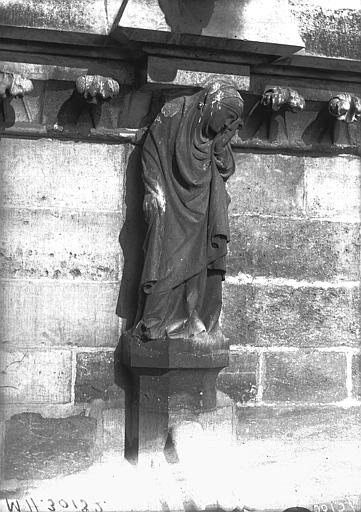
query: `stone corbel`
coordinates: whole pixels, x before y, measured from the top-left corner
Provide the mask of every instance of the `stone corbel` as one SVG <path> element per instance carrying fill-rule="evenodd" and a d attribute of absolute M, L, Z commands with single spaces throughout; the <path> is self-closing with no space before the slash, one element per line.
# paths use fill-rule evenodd
<path fill-rule="evenodd" d="M 298 112 L 304 110 L 305 106 L 305 100 L 297 91 L 290 88 L 286 87 L 275 86 L 265 90 L 260 101 L 263 106 L 275 112 L 277 112 L 283 109 L 289 111 L 294 112 Z"/>
<path fill-rule="evenodd" d="M 7 98 L 22 97 L 32 92 L 34 88 L 31 80 L 21 75 L 16 73 L 0 72 L 0 97 L 3 99 Z"/>
<path fill-rule="evenodd" d="M 105 77 L 98 75 L 84 75 L 77 78 L 76 83 L 76 90 L 88 103 L 97 104 L 110 100 L 119 94 L 119 85 L 117 81 L 109 77 Z"/>
<path fill-rule="evenodd" d="M 348 93 L 341 93 L 331 99 L 328 104 L 328 110 L 331 115 L 339 121 L 343 121 L 347 124 L 357 122 L 361 117 L 361 100 L 359 97 L 352 95 Z"/>
<path fill-rule="evenodd" d="M 285 86 L 268 86 L 264 91 L 261 97 L 255 104 L 248 114 L 246 124 L 243 133 L 244 138 L 249 139 L 254 138 L 269 142 L 280 143 L 289 143 L 293 136 L 287 124 L 287 112 L 296 113 L 305 109 L 306 103 L 304 98 L 295 90 Z"/>
<path fill-rule="evenodd" d="M 54 129 L 61 132 L 68 128 L 74 129 L 77 125 L 79 119 L 82 113 L 87 112 L 90 118 L 91 124 L 91 129 L 97 128 L 101 118 L 103 105 L 119 94 L 120 87 L 118 82 L 112 78 L 99 75 L 81 75 L 76 79 L 73 93 L 69 99 L 64 103 L 60 110 L 55 124 Z"/>
<path fill-rule="evenodd" d="M 100 121 L 102 114 L 102 108 L 104 103 L 109 101 L 119 94 L 120 88 L 118 82 L 112 78 L 99 75 L 80 75 L 75 82 L 75 87 L 72 95 L 63 105 L 58 114 L 57 121 L 54 126 L 55 130 L 60 132 L 69 127 L 73 129 L 77 126 L 80 115 L 87 111 L 91 121 L 91 129 L 96 129 Z"/>
<path fill-rule="evenodd" d="M 9 116 L 9 105 L 12 99 L 18 97 L 22 98 L 33 91 L 34 87 L 31 80 L 18 73 L 4 72 L 0 72 L 0 117 L 4 123 L 7 123 Z M 12 125 L 15 118 L 9 122 Z"/>

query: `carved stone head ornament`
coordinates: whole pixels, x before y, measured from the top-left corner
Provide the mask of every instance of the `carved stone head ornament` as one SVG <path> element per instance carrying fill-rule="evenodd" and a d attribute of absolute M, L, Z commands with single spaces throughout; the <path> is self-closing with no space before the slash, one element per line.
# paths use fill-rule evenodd
<path fill-rule="evenodd" d="M 264 91 L 261 100 L 261 104 L 265 107 L 267 107 L 276 112 L 283 108 L 292 112 L 296 112 L 301 111 L 305 108 L 305 100 L 297 91 L 287 87 L 275 86 Z"/>
<path fill-rule="evenodd" d="M 352 123 L 356 121 L 361 118 L 361 99 L 348 93 L 341 93 L 331 99 L 328 106 L 330 114 L 334 117 L 341 121 L 348 123 Z"/>
<path fill-rule="evenodd" d="M 105 77 L 98 75 L 84 75 L 77 78 L 76 83 L 76 89 L 78 93 L 82 95 L 87 102 L 96 104 L 96 103 L 110 100 L 119 93 L 119 85 L 117 81 L 109 77 Z"/>
<path fill-rule="evenodd" d="M 21 97 L 32 92 L 34 88 L 31 80 L 17 73 L 0 72 L 0 97 L 4 99 L 8 97 Z"/>

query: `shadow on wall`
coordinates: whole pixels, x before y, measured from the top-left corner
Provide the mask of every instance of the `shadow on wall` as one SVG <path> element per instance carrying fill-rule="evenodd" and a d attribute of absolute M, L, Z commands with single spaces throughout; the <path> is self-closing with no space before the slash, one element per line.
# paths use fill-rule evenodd
<path fill-rule="evenodd" d="M 0 129 L 3 129 L 11 127 L 15 124 L 15 117 L 16 119 L 15 111 L 11 104 L 12 98 L 5 98 L 1 99 L 0 97 Z"/>
<path fill-rule="evenodd" d="M 138 300 L 140 280 L 143 267 L 143 244 L 146 232 L 146 225 L 144 219 L 142 206 L 144 194 L 144 187 L 141 174 L 141 147 L 135 146 L 128 159 L 125 180 L 126 185 L 125 198 L 126 216 L 119 237 L 119 241 L 124 259 L 123 270 L 116 310 L 116 314 L 121 318 L 126 319 L 125 330 L 130 329 L 135 324 L 138 307 Z M 134 386 L 133 377 L 128 368 L 122 364 L 121 351 L 122 347 L 120 340 L 114 352 L 114 381 L 125 393 L 126 407 L 131 396 L 131 390 Z"/>
<path fill-rule="evenodd" d="M 215 0 L 202 0 L 195 2 L 195 0 L 159 0 L 159 5 L 165 16 L 167 24 L 170 26 L 172 31 L 178 33 L 184 33 L 201 34 L 203 28 L 207 27 L 214 11 Z"/>
<path fill-rule="evenodd" d="M 328 104 L 321 107 L 314 121 L 307 126 L 302 135 L 302 140 L 306 145 L 329 144 L 336 144 L 353 145 L 357 144 L 356 132 L 358 123 L 352 124 L 341 122 L 329 113 Z"/>
<path fill-rule="evenodd" d="M 126 191 L 125 195 L 126 215 L 122 229 L 119 236 L 119 240 L 122 250 L 124 261 L 123 272 L 117 306 L 116 312 L 119 317 L 126 319 L 126 323 L 125 328 L 128 329 L 132 327 L 136 319 L 139 285 L 143 264 L 143 251 L 142 247 L 146 232 L 146 225 L 144 219 L 142 206 L 144 194 L 144 187 L 141 175 L 141 147 L 135 147 L 129 157 L 126 172 Z"/>

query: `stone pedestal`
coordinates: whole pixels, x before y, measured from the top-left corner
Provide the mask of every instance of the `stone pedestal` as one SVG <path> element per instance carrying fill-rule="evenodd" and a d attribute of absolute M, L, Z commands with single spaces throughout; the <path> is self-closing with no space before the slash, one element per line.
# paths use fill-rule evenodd
<path fill-rule="evenodd" d="M 176 461 L 177 457 L 172 442 L 172 430 L 185 422 L 196 421 L 207 429 L 213 414 L 217 415 L 217 400 L 216 381 L 219 371 L 228 365 L 229 357 L 229 346 L 220 333 L 216 338 L 206 335 L 202 338 L 157 340 L 145 342 L 126 332 L 121 339 L 122 349 L 122 364 L 129 368 L 131 377 L 126 396 L 125 456 L 130 461 L 135 462 L 156 457 L 163 454 L 172 461 Z M 224 402 L 221 407 L 225 407 Z"/>

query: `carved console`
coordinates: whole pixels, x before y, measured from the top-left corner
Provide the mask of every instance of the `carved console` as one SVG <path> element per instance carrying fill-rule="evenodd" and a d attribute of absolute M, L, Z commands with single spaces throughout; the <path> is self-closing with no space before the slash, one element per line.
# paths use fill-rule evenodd
<path fill-rule="evenodd" d="M 32 92 L 34 88 L 31 80 L 19 74 L 14 73 L 0 72 L 0 97 L 3 99 L 8 98 L 21 97 Z"/>
<path fill-rule="evenodd" d="M 104 103 L 109 101 L 119 94 L 120 87 L 117 81 L 112 78 L 98 75 L 82 75 L 76 79 L 74 91 L 71 96 L 64 104 L 58 114 L 57 120 L 54 126 L 55 131 L 62 132 L 68 128 L 73 129 L 79 129 L 78 122 L 83 113 L 87 118 L 88 126 L 84 128 L 89 131 L 89 120 L 91 125 L 90 130 L 97 128 L 102 116 L 103 108 Z"/>
<path fill-rule="evenodd" d="M 24 96 L 32 92 L 34 88 L 31 80 L 20 74 L 8 72 L 0 72 L 0 123 L 6 127 L 12 126 L 15 121 L 15 116 L 14 111 L 11 107 L 10 104 L 13 98 L 19 97 L 24 99 Z"/>
<path fill-rule="evenodd" d="M 343 121 L 347 123 L 353 123 L 357 121 L 361 118 L 361 100 L 359 97 L 352 95 L 348 93 L 341 93 L 329 100 L 328 109 L 330 114 L 339 121 Z"/>
<path fill-rule="evenodd" d="M 305 99 L 295 90 L 289 87 L 279 86 L 273 86 L 265 89 L 262 95 L 256 102 L 249 112 L 244 130 L 242 134 L 245 140 L 256 139 L 267 143 L 286 144 L 290 142 L 290 130 L 288 129 L 289 113 L 295 114 L 304 110 L 306 105 Z"/>
<path fill-rule="evenodd" d="M 76 81 L 76 90 L 87 102 L 95 104 L 110 100 L 114 97 L 119 94 L 119 85 L 117 81 L 109 77 L 105 77 L 98 75 L 82 75 Z"/>
<path fill-rule="evenodd" d="M 304 99 L 297 91 L 292 89 L 288 87 L 274 86 L 264 91 L 264 92 L 260 101 L 261 105 L 272 110 L 272 111 L 277 112 L 283 109 L 293 112 L 298 112 L 304 110 L 306 104 Z"/>

